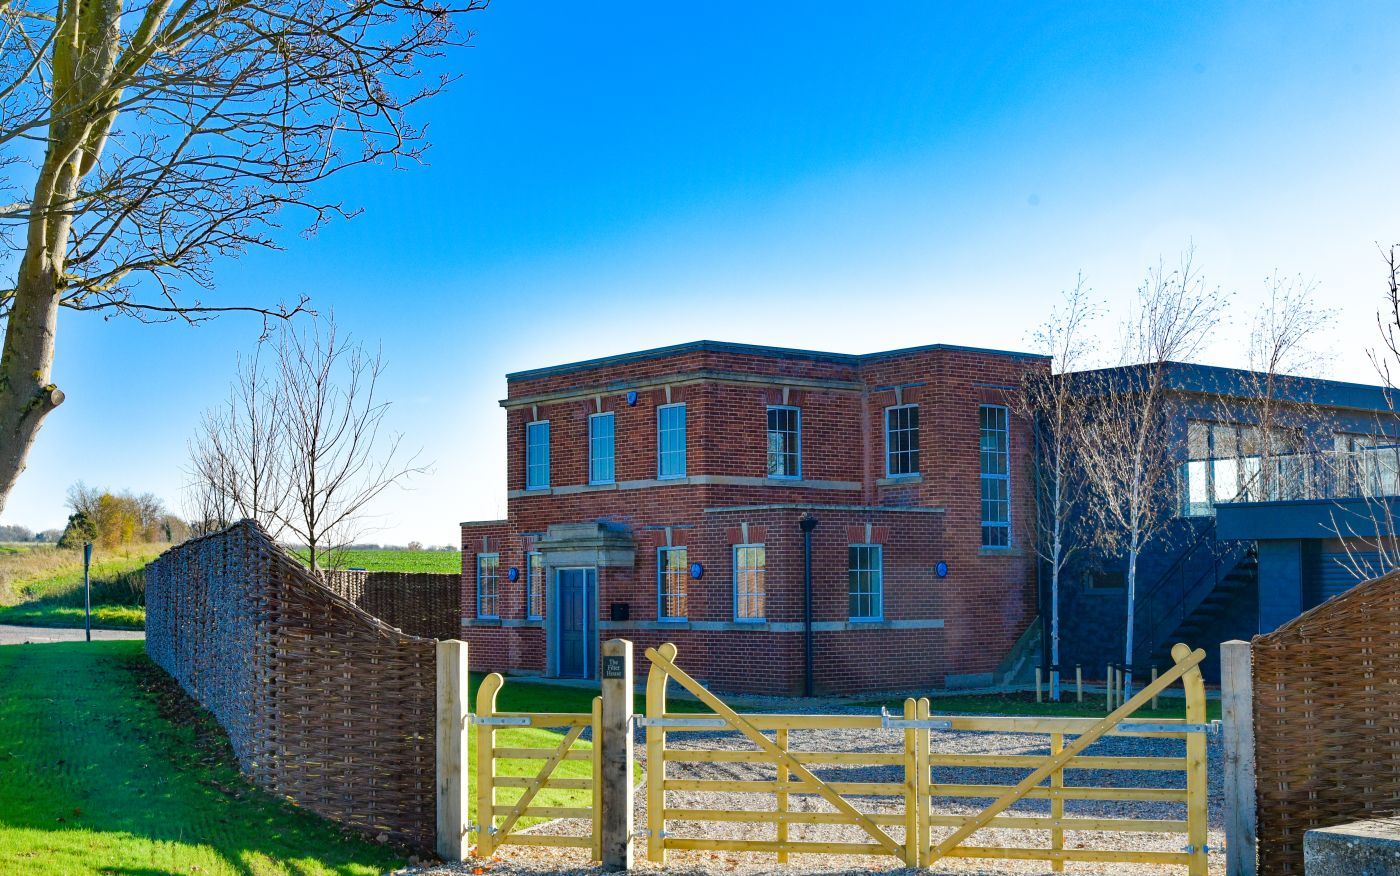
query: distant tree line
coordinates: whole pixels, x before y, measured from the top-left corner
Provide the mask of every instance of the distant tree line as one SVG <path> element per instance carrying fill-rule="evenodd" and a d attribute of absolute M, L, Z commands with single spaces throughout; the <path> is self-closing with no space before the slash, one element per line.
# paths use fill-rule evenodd
<path fill-rule="evenodd" d="M 190 534 L 189 526 L 179 517 L 168 512 L 162 500 L 151 493 L 136 494 L 129 491 L 115 492 L 89 487 L 78 481 L 68 492 L 67 505 L 71 513 L 66 527 L 58 540 L 59 547 L 78 547 L 87 542 L 109 549 L 135 543 L 178 542 L 185 540 Z"/>
<path fill-rule="evenodd" d="M 42 543 L 55 543 L 61 536 L 64 530 L 58 529 L 53 529 L 36 532 L 22 525 L 4 524 L 0 526 L 0 542 L 19 543 L 31 542 Z"/>

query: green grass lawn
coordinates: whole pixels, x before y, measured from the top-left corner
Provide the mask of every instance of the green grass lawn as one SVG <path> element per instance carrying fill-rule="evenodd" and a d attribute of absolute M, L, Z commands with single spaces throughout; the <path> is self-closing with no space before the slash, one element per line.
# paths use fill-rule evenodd
<path fill-rule="evenodd" d="M 372 571 L 419 572 L 461 574 L 461 555 L 458 551 L 350 550 L 336 554 L 333 558 L 339 568 L 360 568 Z M 304 564 L 307 560 L 306 551 L 298 551 L 294 553 Z"/>
<path fill-rule="evenodd" d="M 6 605 L 0 605 L 0 623 L 52 627 L 81 627 L 85 622 L 81 551 L 61 551 L 47 546 L 0 556 L 0 573 L 5 579 Z M 143 629 L 145 617 L 143 567 L 169 545 L 132 545 L 110 552 L 95 550 L 91 569 L 94 627 L 114 629 Z"/>
<path fill-rule="evenodd" d="M 985 694 L 930 697 L 931 715 L 980 715 L 1102 717 L 1106 715 L 1105 698 L 1102 694 L 1091 695 L 1086 693 L 1083 704 L 1076 700 L 1074 690 L 1070 688 L 1062 691 L 1062 702 L 1056 703 L 1047 700 L 1037 704 L 1034 693 Z M 1135 713 L 1133 719 L 1185 718 L 1184 698 L 1159 697 L 1157 710 L 1149 706 Z M 901 699 L 868 701 L 860 704 L 874 708 L 886 707 L 893 713 L 902 713 L 903 703 Z M 1218 700 L 1207 700 L 1208 720 L 1220 719 L 1220 704 Z"/>
<path fill-rule="evenodd" d="M 240 776 L 225 737 L 206 712 L 189 710 L 186 697 L 172 693 L 173 684 L 145 658 L 139 641 L 0 646 L 0 873 L 67 874 L 298 874 L 377 874 L 402 863 L 402 853 L 343 833 L 334 825 L 254 788 Z"/>

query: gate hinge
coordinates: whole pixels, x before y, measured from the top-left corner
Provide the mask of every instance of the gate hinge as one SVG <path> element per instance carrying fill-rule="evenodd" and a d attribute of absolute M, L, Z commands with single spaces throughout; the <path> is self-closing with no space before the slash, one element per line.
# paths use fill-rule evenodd
<path fill-rule="evenodd" d="M 678 729 L 723 729 L 729 725 L 723 718 L 703 718 L 655 717 L 633 716 L 637 725 L 643 727 L 658 727 Z"/>
<path fill-rule="evenodd" d="M 480 716 L 473 714 L 468 714 L 468 723 L 486 726 L 530 726 L 532 720 L 527 716 Z"/>
<path fill-rule="evenodd" d="M 1194 844 L 1189 844 L 1183 847 L 1183 851 L 1188 854 L 1195 854 L 1196 848 Z M 1213 849 L 1207 844 L 1202 844 L 1201 849 L 1202 853 L 1208 854 Z"/>

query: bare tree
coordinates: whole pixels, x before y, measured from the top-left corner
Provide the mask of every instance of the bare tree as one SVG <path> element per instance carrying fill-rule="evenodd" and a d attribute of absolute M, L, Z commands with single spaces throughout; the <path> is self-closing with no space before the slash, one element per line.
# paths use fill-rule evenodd
<path fill-rule="evenodd" d="M 269 375 L 262 359 L 264 345 L 260 343 L 252 356 L 238 359 L 236 376 L 226 401 L 219 407 L 205 412 L 191 445 L 190 482 L 196 502 L 212 502 L 213 520 L 254 519 L 275 536 L 290 499 L 287 463 L 283 452 L 287 439 L 282 420 L 284 409 L 280 371 Z"/>
<path fill-rule="evenodd" d="M 454 29 L 460 14 L 485 7 L 486 0 L 463 0 L 453 7 L 433 0 L 222 0 L 77 2 L 0 0 L 0 241 L 18 266 L 10 282 L 0 281 L 0 319 L 7 321 L 0 359 L 0 511 L 4 506 L 44 420 L 64 399 L 50 377 L 60 308 L 128 315 L 147 321 L 196 320 L 233 310 L 283 318 L 303 308 L 306 300 L 272 307 L 246 303 L 209 304 L 188 295 L 188 286 L 211 288 L 213 259 L 276 244 L 273 231 L 288 212 L 305 216 L 307 232 L 352 210 L 315 196 L 316 183 L 350 166 L 415 160 L 427 144 L 407 117 L 409 108 L 442 90 L 448 77 L 423 75 L 422 63 L 471 38 Z"/>
<path fill-rule="evenodd" d="M 1026 372 L 1016 403 L 1018 413 L 1032 425 L 1038 452 L 1033 466 L 1036 489 L 1037 556 L 1048 567 L 1050 580 L 1050 692 L 1052 701 L 1060 700 L 1059 645 L 1059 598 L 1062 573 L 1080 547 L 1070 523 L 1085 488 L 1085 480 L 1075 457 L 1084 415 L 1084 397 L 1065 376 L 1083 367 L 1092 349 L 1088 331 L 1097 314 L 1081 274 L 1074 288 L 1063 293 L 1062 303 L 1032 336 L 1032 347 L 1038 352 L 1051 357 L 1051 368 Z"/>
<path fill-rule="evenodd" d="M 333 317 L 315 320 L 305 330 L 286 324 L 279 334 L 278 361 L 281 399 L 280 428 L 284 444 L 281 449 L 290 501 L 279 517 L 287 532 L 307 545 L 311 570 L 318 571 L 325 555 L 353 542 L 367 505 L 384 491 L 427 468 L 416 463 L 417 454 L 401 454 L 401 436 L 386 433 L 383 422 L 391 404 L 376 394 L 384 366 L 380 352 L 371 353 L 348 335 L 341 336 Z"/>
<path fill-rule="evenodd" d="M 1168 428 L 1169 398 L 1167 379 L 1170 362 L 1193 359 L 1218 322 L 1224 303 L 1219 290 L 1208 286 L 1188 249 L 1175 271 L 1161 264 L 1151 269 L 1137 292 L 1134 311 L 1124 328 L 1120 361 L 1124 367 L 1085 373 L 1075 378 L 1076 390 L 1085 396 L 1086 411 L 1079 452 L 1092 495 L 1089 507 L 1094 543 L 1103 550 L 1126 555 L 1126 583 L 1125 684 L 1131 693 L 1138 560 L 1143 547 L 1163 529 L 1175 506 L 1176 490 L 1175 465 L 1181 440 Z"/>

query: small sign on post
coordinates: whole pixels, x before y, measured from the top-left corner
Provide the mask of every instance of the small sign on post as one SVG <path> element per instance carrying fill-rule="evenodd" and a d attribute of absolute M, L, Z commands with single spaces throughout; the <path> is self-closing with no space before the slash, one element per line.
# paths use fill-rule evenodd
<path fill-rule="evenodd" d="M 634 863 L 634 809 L 632 780 L 635 762 L 632 727 L 634 697 L 632 643 L 621 638 L 603 642 L 602 715 L 602 739 L 593 741 L 602 748 L 601 774 L 594 779 L 601 783 L 601 853 L 603 869 L 610 872 L 631 870 Z"/>

